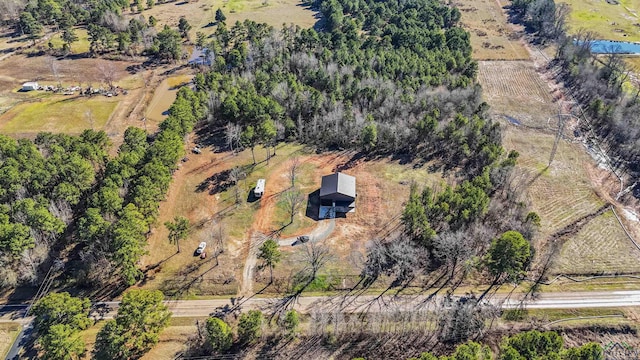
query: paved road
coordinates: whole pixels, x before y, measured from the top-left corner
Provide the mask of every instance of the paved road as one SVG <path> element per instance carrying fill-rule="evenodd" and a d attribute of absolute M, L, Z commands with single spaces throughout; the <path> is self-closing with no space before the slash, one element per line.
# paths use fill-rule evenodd
<path fill-rule="evenodd" d="M 524 302 L 525 306 L 530 309 L 606 308 L 611 307 L 640 307 L 640 290 L 622 291 L 575 292 L 565 293 L 542 293 L 535 299 Z M 374 312 L 383 311 L 413 309 L 428 300 L 426 296 L 418 296 L 382 297 L 375 302 L 376 296 L 367 295 L 356 297 L 327 296 L 319 297 L 300 297 L 294 302 L 294 307 L 301 312 L 307 313 L 315 309 L 331 309 L 342 308 L 346 312 L 358 312 L 366 310 Z M 174 300 L 165 302 L 175 317 L 206 317 L 215 312 L 235 308 L 244 311 L 252 309 L 265 309 L 275 304 L 279 299 L 255 297 L 251 298 L 214 299 L 204 300 Z M 97 319 L 108 319 L 114 316 L 120 302 L 95 302 L 91 316 Z M 4 306 L 0 305 L 0 322 L 16 321 L 21 318 L 28 305 L 16 305 Z M 506 299 L 504 295 L 497 294 L 489 302 L 504 309 L 509 309 L 522 305 L 515 295 L 511 299 Z M 435 301 L 443 301 L 443 297 L 438 297 Z"/>
<path fill-rule="evenodd" d="M 304 313 L 321 309 L 332 311 L 338 308 L 346 312 L 358 312 L 367 311 L 371 312 L 412 310 L 427 302 L 427 297 L 422 295 L 418 296 L 380 297 L 368 295 L 356 297 L 329 296 L 319 297 L 299 297 L 293 304 L 296 309 Z M 552 309 L 630 307 L 640 306 L 640 290 L 634 291 L 609 291 L 558 293 L 543 293 L 533 300 L 529 300 L 523 303 L 529 309 Z M 252 309 L 265 309 L 276 304 L 279 299 L 254 297 L 250 298 L 213 299 L 207 300 L 178 300 L 165 302 L 171 311 L 174 317 L 206 317 L 219 311 L 226 311 L 233 309 L 244 311 Z M 32 331 L 31 318 L 23 318 L 24 313 L 28 307 L 25 303 L 16 305 L 0 305 L 0 322 L 6 322 L 13 321 L 22 323 L 24 329 L 13 346 L 6 359 L 16 359 L 20 349 L 28 339 Z M 94 304 L 91 315 L 94 319 L 108 319 L 114 317 L 120 302 L 99 302 Z M 515 308 L 523 304 L 515 297 L 508 299 L 503 295 L 497 294 L 489 302 L 504 309 Z M 434 301 L 439 302 L 445 301 L 444 297 L 436 297 Z"/>

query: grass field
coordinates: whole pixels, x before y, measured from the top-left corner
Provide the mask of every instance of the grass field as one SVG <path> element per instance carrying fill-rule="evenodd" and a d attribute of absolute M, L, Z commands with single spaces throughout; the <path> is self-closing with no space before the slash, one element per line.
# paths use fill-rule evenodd
<path fill-rule="evenodd" d="M 82 28 L 75 28 L 75 33 L 79 40 L 70 45 L 70 49 L 72 54 L 80 54 L 85 53 L 89 51 L 90 43 L 88 37 L 89 37 L 86 29 Z M 51 37 L 50 41 L 54 46 L 55 49 L 62 49 L 63 45 L 62 32 L 61 32 Z"/>
<path fill-rule="evenodd" d="M 154 16 L 158 21 L 157 29 L 166 24 L 176 27 L 181 16 L 185 16 L 193 28 L 190 32 L 191 39 L 195 39 L 196 32 L 202 32 L 210 35 L 215 29 L 214 23 L 215 11 L 220 7 L 227 17 L 226 24 L 230 27 L 237 21 L 242 21 L 249 19 L 256 22 L 268 24 L 278 28 L 285 24 L 292 24 L 307 28 L 312 27 L 318 20 L 314 12 L 303 6 L 299 0 L 225 0 L 220 2 L 209 0 L 186 2 L 182 1 L 156 5 L 154 8 L 143 11 L 145 17 Z M 130 16 L 138 16 L 137 13 Z"/>
<path fill-rule="evenodd" d="M 505 12 L 496 0 L 457 0 L 452 3 L 459 8 L 462 14 L 461 23 L 463 28 L 470 32 L 473 51 L 473 57 L 478 60 L 520 60 L 529 59 L 529 55 L 519 38 L 519 36 L 513 24 L 508 23 Z"/>
<path fill-rule="evenodd" d="M 527 198 L 533 210 L 541 216 L 541 236 L 547 236 L 559 230 L 585 215 L 593 213 L 605 203 L 597 194 L 587 172 L 586 164 L 592 160 L 578 144 L 573 144 L 561 141 L 552 165 L 546 169 L 555 137 L 553 134 L 545 134 L 508 125 L 505 135 L 504 146 L 509 150 L 517 150 L 520 154 L 516 168 L 521 186 L 527 191 Z"/>
<path fill-rule="evenodd" d="M 479 61 L 479 67 L 478 78 L 483 87 L 485 100 L 491 105 L 493 113 L 509 116 L 512 120 L 524 125 L 539 128 L 548 128 L 547 120 L 551 117 L 555 117 L 558 111 L 558 106 L 553 101 L 551 90 L 542 80 L 530 61 Z"/>
<path fill-rule="evenodd" d="M 179 87 L 189 82 L 193 76 L 190 75 L 182 75 L 168 78 L 162 81 L 155 91 L 152 98 L 147 107 L 145 114 L 146 119 L 159 124 L 162 121 L 166 118 L 168 114 L 167 111 L 177 97 L 177 92 Z"/>
<path fill-rule="evenodd" d="M 117 97 L 110 98 L 102 96 L 96 96 L 92 98 L 79 98 L 56 96 L 48 100 L 38 102 L 21 104 L 11 109 L 0 117 L 0 131 L 6 134 L 33 134 L 44 131 L 61 132 L 71 134 L 77 134 L 88 128 L 103 129 L 119 100 Z"/>
<path fill-rule="evenodd" d="M 560 140 L 554 161 L 548 166 L 555 138 L 555 118 L 558 108 L 548 87 L 537 72 L 531 62 L 519 61 L 480 61 L 479 66 L 479 80 L 483 86 L 485 99 L 492 107 L 492 113 L 504 121 L 504 145 L 507 150 L 517 150 L 520 155 L 516 168 L 514 182 L 524 194 L 527 202 L 542 218 L 538 244 L 545 247 L 544 239 L 581 218 L 597 211 L 606 202 L 597 194 L 597 186 L 591 176 L 594 161 L 580 144 Z M 634 255 L 620 257 L 620 251 L 629 243 L 616 220 L 601 216 L 592 221 L 574 237 L 569 238 L 559 257 L 555 272 L 581 273 L 590 268 L 594 271 L 616 272 L 626 267 L 631 271 L 638 267 Z M 596 260 L 592 257 L 596 255 L 601 255 Z M 572 136 L 569 130 L 564 134 Z"/>
<path fill-rule="evenodd" d="M 11 346 L 20 332 L 20 325 L 15 323 L 0 323 L 0 358 L 5 358 L 6 354 L 10 350 Z"/>
<path fill-rule="evenodd" d="M 577 235 L 567 240 L 555 261 L 554 272 L 566 274 L 597 274 L 636 273 L 640 272 L 640 251 L 632 244 L 615 218 L 612 211 L 608 211 L 589 222 Z"/>
<path fill-rule="evenodd" d="M 571 12 L 568 23 L 570 32 L 576 32 L 580 29 L 584 29 L 596 32 L 601 38 L 606 39 L 625 41 L 640 41 L 638 10 L 640 7 L 640 0 L 619 0 L 608 2 L 604 0 L 568 0 L 564 1 L 571 6 Z"/>

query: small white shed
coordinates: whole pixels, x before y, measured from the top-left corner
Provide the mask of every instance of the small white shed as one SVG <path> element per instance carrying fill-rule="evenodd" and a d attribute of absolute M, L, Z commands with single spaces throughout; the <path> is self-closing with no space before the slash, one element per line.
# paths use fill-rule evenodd
<path fill-rule="evenodd" d="M 29 91 L 38 90 L 39 87 L 37 82 L 27 82 L 22 85 L 22 91 Z"/>
<path fill-rule="evenodd" d="M 259 198 L 263 196 L 265 187 L 265 179 L 258 179 L 258 180 L 254 189 L 254 196 L 257 198 Z"/>

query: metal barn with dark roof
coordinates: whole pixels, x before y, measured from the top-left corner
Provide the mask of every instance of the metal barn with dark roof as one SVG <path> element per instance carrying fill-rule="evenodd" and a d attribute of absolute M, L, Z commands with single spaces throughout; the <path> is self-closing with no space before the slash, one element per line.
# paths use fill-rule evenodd
<path fill-rule="evenodd" d="M 356 178 L 352 176 L 339 172 L 333 174 L 324 176 L 322 178 L 320 193 L 321 207 L 331 207 L 336 212 L 346 213 L 355 211 L 355 201 L 357 196 L 356 189 Z"/>

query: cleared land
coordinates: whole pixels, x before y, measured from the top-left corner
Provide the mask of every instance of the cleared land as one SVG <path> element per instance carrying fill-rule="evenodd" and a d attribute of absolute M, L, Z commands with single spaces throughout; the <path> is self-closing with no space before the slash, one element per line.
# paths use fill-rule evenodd
<path fill-rule="evenodd" d="M 555 137 L 553 134 L 546 134 L 517 127 L 513 125 L 507 125 L 505 133 L 505 148 L 517 150 L 520 154 L 516 168 L 517 180 L 521 188 L 526 191 L 527 197 L 533 210 L 541 216 L 541 233 L 542 237 L 552 234 L 565 227 L 581 217 L 591 214 L 600 208 L 605 202 L 597 195 L 587 172 L 587 164 L 592 160 L 585 152 L 581 145 L 560 141 L 554 162 L 546 169 Z"/>
<path fill-rule="evenodd" d="M 15 107 L 0 117 L 0 129 L 4 134 L 15 135 L 21 135 L 36 134 L 43 131 L 56 132 L 61 132 L 69 134 L 80 134 L 84 129 L 91 128 L 99 130 L 104 128 L 111 114 L 119 102 L 117 97 L 108 97 L 97 95 L 92 98 L 82 97 L 70 97 L 56 96 L 50 100 L 33 103 L 25 103 Z"/>
<path fill-rule="evenodd" d="M 492 0 L 457 0 L 452 3 L 459 8 L 462 14 L 461 25 L 470 33 L 473 52 L 473 57 L 478 60 L 522 60 L 529 59 L 529 55 L 521 40 L 517 28 L 512 24 L 508 23 L 505 13 L 499 2 Z"/>
<path fill-rule="evenodd" d="M 567 241 L 555 261 L 554 271 L 559 273 L 584 274 L 596 274 L 635 273 L 640 272 L 640 252 L 626 236 L 611 210 L 593 219 L 574 236 Z"/>
<path fill-rule="evenodd" d="M 576 32 L 581 29 L 583 29 L 596 32 L 602 38 L 607 39 L 625 41 L 640 41 L 640 20 L 638 17 L 638 9 L 640 9 L 640 0 L 568 0 L 564 1 L 571 6 L 571 13 L 569 17 L 569 32 Z"/>
<path fill-rule="evenodd" d="M 23 55 L 14 55 L 0 62 L 0 126 L 0 131 L 17 137 L 25 136 L 30 137 L 41 131 L 77 133 L 93 125 L 94 129 L 106 129 L 111 136 L 123 133 L 125 127 L 113 129 L 106 123 L 112 115 L 126 118 L 127 109 L 134 106 L 142 92 L 143 84 L 142 75 L 130 75 L 126 68 L 135 63 L 123 61 L 110 61 L 99 59 L 57 59 L 50 57 L 30 57 Z M 109 73 L 118 85 L 128 90 L 129 94 L 109 98 L 98 94 L 90 98 L 76 95 L 65 96 L 43 91 L 18 92 L 23 82 L 36 80 L 42 85 L 58 85 L 58 80 L 63 87 L 78 86 L 105 87 L 104 80 L 105 72 Z M 57 77 L 52 70 L 52 62 L 57 70 Z"/>
<path fill-rule="evenodd" d="M 483 93 L 486 100 L 491 106 L 494 113 L 508 117 L 507 120 L 513 123 L 538 128 L 549 128 L 548 121 L 552 116 L 555 123 L 559 105 L 554 104 L 551 90 L 548 85 L 544 83 L 531 61 L 479 61 L 479 67 L 478 78 L 483 87 Z"/>
<path fill-rule="evenodd" d="M 307 28 L 314 26 L 318 20 L 315 12 L 302 5 L 299 0 L 226 0 L 221 3 L 212 1 L 201 0 L 189 2 L 184 1 L 161 4 L 142 12 L 145 17 L 154 16 L 158 21 L 157 29 L 166 24 L 176 28 L 181 16 L 185 16 L 193 28 L 190 32 L 191 39 L 195 39 L 196 32 L 202 32 L 209 35 L 215 31 L 215 12 L 217 8 L 221 8 L 227 17 L 226 24 L 231 27 L 236 21 L 243 21 L 247 19 L 261 23 L 266 23 L 278 28 L 285 24 L 292 24 Z M 138 16 L 137 13 L 131 16 Z"/>
<path fill-rule="evenodd" d="M 554 102 L 550 88 L 536 70 L 532 62 L 480 61 L 479 66 L 479 79 L 483 86 L 485 97 L 498 117 L 504 120 L 504 146 L 509 150 L 517 150 L 520 154 L 516 168 L 514 182 L 519 190 L 523 191 L 531 208 L 542 217 L 538 246 L 545 246 L 545 239 L 584 217 L 593 214 L 606 203 L 598 192 L 601 185 L 594 177 L 594 172 L 600 171 L 581 143 L 565 141 L 573 137 L 570 130 L 565 131 L 565 138 L 560 142 L 553 162 L 548 166 L 555 138 L 556 120 L 559 105 Z M 633 251 L 633 246 L 612 214 L 608 212 L 593 219 L 566 240 L 556 259 L 552 273 L 586 274 L 591 273 L 626 273 L 639 271 L 638 253 Z"/>
<path fill-rule="evenodd" d="M 339 169 L 357 177 L 358 195 L 356 212 L 336 220 L 336 228 L 323 243 L 330 247 L 333 257 L 325 269 L 324 274 L 353 275 L 358 274 L 366 241 L 381 235 L 396 224 L 412 180 L 428 185 L 441 180 L 440 174 L 430 173 L 426 167 L 413 169 L 411 164 L 401 165 L 396 161 L 386 160 L 366 161 L 354 158 L 351 152 L 313 154 L 300 145 L 282 144 L 277 148 L 277 155 L 266 164 L 266 150 L 256 147 L 257 166 L 252 166 L 251 153 L 248 149 L 235 156 L 228 152 L 214 153 L 207 149 L 200 155 L 189 154 L 189 158 L 176 173 L 166 201 L 161 204 L 158 225 L 177 216 L 184 216 L 190 219 L 192 227 L 189 237 L 181 243 L 182 253 L 176 254 L 176 245 L 168 243 L 166 230 L 163 225 L 157 226 L 149 240 L 150 253 L 142 262 L 149 269 L 143 287 L 164 290 L 167 295 L 185 297 L 196 295 L 232 294 L 238 291 L 243 275 L 244 263 L 249 255 L 251 238 L 272 235 L 278 229 L 280 238 L 307 234 L 318 225 L 313 213 L 315 209 L 307 209 L 309 195 L 319 189 L 321 177 Z M 284 227 L 289 221 L 289 215 L 282 207 L 282 192 L 289 189 L 290 183 L 285 174 L 292 157 L 298 157 L 302 165 L 296 183 L 304 197 L 302 208 L 294 217 L 293 223 Z M 304 265 L 300 262 L 302 247 L 283 246 L 284 258 L 274 271 L 277 277 L 287 278 Z M 236 187 L 229 182 L 228 172 L 235 166 L 243 167 L 247 176 L 238 185 L 240 204 L 236 205 Z M 259 178 L 266 178 L 266 193 L 260 201 L 248 201 L 249 193 Z M 193 252 L 201 240 L 208 243 L 209 256 L 205 261 L 193 256 Z M 219 235 L 223 238 L 223 253 L 215 257 Z M 269 273 L 265 271 L 256 273 L 257 281 L 261 285 Z"/>

